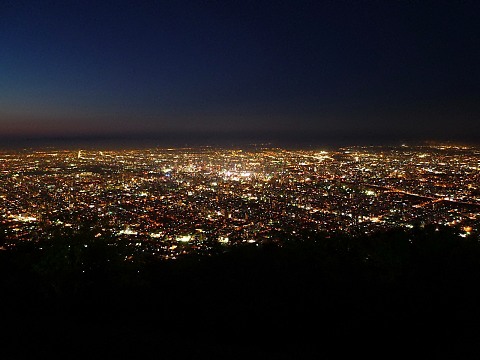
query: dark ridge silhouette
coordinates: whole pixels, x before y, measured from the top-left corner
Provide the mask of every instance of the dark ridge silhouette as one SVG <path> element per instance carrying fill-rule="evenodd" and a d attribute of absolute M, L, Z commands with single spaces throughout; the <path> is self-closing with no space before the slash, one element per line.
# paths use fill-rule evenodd
<path fill-rule="evenodd" d="M 471 145 L 475 146 L 480 144 L 480 138 L 476 133 L 464 134 L 460 136 L 450 133 L 446 136 L 433 136 L 429 133 L 410 134 L 394 132 L 380 132 L 359 134 L 358 131 L 342 131 L 332 132 L 296 130 L 276 131 L 270 129 L 266 131 L 178 131 L 142 133 L 97 134 L 85 135 L 31 136 L 4 136 L 0 135 L 0 150 L 18 150 L 26 148 L 35 149 L 53 148 L 60 149 L 140 149 L 156 147 L 193 147 L 208 146 L 224 148 L 248 148 L 254 146 L 280 147 L 292 149 L 319 148 L 336 148 L 344 146 L 397 146 L 401 144 L 420 145 L 427 143 L 443 143 Z"/>
<path fill-rule="evenodd" d="M 478 343 L 480 263 L 480 247 L 478 235 L 461 238 L 455 229 L 433 226 L 417 227 L 411 230 L 394 230 L 365 237 L 336 237 L 308 234 L 309 240 L 289 240 L 257 246 L 244 245 L 210 256 L 189 255 L 174 261 L 161 261 L 147 255 L 126 262 L 127 246 L 109 239 L 97 239 L 90 233 L 35 243 L 27 242 L 10 251 L 0 251 L 2 330 L 2 358 L 45 356 L 87 357 L 186 358 L 201 356 L 231 358 L 336 358 L 343 355 L 392 356 L 396 355 L 463 356 Z"/>

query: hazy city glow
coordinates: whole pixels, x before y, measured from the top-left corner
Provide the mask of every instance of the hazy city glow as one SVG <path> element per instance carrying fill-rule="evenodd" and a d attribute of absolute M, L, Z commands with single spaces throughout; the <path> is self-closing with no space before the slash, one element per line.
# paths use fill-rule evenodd
<path fill-rule="evenodd" d="M 8 152 L 1 153 L 0 221 L 6 230 L 7 240 L 2 249 L 13 248 L 19 241 L 34 241 L 89 230 L 97 237 L 124 240 L 130 244 L 133 256 L 136 252 L 147 252 L 162 258 L 175 258 L 191 251 L 206 253 L 214 246 L 228 246 L 244 243 L 281 242 L 286 239 L 307 240 L 316 233 L 362 235 L 397 227 L 410 227 L 432 223 L 457 227 L 465 237 L 480 227 L 480 149 L 472 147 L 440 146 L 352 147 L 333 150 L 287 150 L 283 149 L 231 150 L 200 148 L 105 151 L 82 150 L 70 151 L 53 150 Z"/>

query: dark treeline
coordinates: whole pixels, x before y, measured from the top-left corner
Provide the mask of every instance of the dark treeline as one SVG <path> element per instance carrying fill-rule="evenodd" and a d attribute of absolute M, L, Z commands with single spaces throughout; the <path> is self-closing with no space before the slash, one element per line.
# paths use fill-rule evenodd
<path fill-rule="evenodd" d="M 132 356 L 146 358 L 196 357 L 202 355 L 230 358 L 276 358 L 337 357 L 343 354 L 379 354 L 388 357 L 401 353 L 437 356 L 446 354 L 461 355 L 478 344 L 480 312 L 480 246 L 478 236 L 460 237 L 454 228 L 429 226 L 410 230 L 394 230 L 366 237 L 330 237 L 305 233 L 304 240 L 286 240 L 279 243 L 240 246 L 208 256 L 191 255 L 172 261 L 161 261 L 146 255 L 125 262 L 129 247 L 109 239 L 97 239 L 90 233 L 36 243 L 28 242 L 11 251 L 0 251 L 1 313 L 3 358 L 18 358 L 26 356 L 107 357 Z"/>

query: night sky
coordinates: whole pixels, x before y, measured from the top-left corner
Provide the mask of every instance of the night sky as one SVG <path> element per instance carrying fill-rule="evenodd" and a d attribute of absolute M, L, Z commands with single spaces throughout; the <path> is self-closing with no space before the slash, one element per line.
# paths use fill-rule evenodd
<path fill-rule="evenodd" d="M 480 1 L 258 1 L 42 1 L 0 0 L 0 139 L 14 141 L 41 139 L 134 139 L 139 141 L 215 143 L 242 141 L 269 141 L 294 144 L 353 143 L 428 140 L 480 142 Z"/>

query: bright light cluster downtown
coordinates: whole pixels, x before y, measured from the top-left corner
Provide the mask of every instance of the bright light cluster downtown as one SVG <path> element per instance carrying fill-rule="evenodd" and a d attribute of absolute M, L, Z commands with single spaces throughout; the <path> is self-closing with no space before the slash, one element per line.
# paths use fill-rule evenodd
<path fill-rule="evenodd" d="M 208 253 L 214 247 L 226 247 L 243 243 L 281 242 L 291 239 L 307 240 L 320 233 L 328 236 L 342 234 L 356 236 L 394 228 L 430 224 L 441 224 L 458 228 L 462 236 L 468 236 L 480 228 L 480 148 L 457 146 L 404 146 L 395 147 L 353 147 L 324 150 L 291 150 L 272 148 L 256 148 L 240 150 L 208 148 L 192 148 L 103 151 L 91 150 L 28 150 L 0 153 L 0 222 L 6 235 L 1 249 L 8 249 L 23 241 L 35 241 L 87 231 L 100 239 L 121 240 L 131 245 L 132 253 L 145 252 L 163 258 L 173 258 L 192 252 Z"/>

